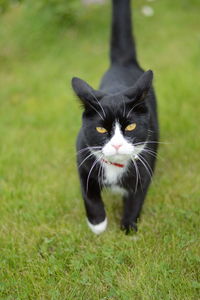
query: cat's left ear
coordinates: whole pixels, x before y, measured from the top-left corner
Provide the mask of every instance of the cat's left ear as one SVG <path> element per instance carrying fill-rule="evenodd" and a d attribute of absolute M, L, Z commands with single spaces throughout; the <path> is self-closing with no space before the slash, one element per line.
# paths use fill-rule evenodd
<path fill-rule="evenodd" d="M 93 106 L 97 104 L 97 100 L 100 101 L 105 95 L 106 94 L 102 92 L 94 89 L 88 84 L 83 80 L 79 78 L 74 77 L 72 80 L 72 85 L 73 89 L 82 102 L 85 108 L 86 109 L 90 107 L 91 105 Z"/>
<path fill-rule="evenodd" d="M 151 70 L 147 70 L 149 71 L 144 72 L 141 77 L 140 77 L 132 88 L 130 88 L 124 92 L 124 95 L 131 99 L 138 101 L 140 101 L 144 100 L 151 87 L 153 78 L 153 73 Z"/>

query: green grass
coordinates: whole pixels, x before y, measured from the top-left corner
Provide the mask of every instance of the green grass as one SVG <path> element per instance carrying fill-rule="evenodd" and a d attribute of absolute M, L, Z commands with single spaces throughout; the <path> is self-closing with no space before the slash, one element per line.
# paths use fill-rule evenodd
<path fill-rule="evenodd" d="M 77 299 L 92 300 L 103 299 L 122 300 L 165 299 L 196 300 L 200 298 L 199 270 L 200 266 L 199 230 L 200 192 L 200 141 L 199 137 L 200 127 L 199 118 L 200 114 L 199 93 L 200 64 L 199 1 L 177 1 L 170 0 L 154 2 L 155 15 L 151 18 L 146 18 L 140 14 L 141 4 L 146 2 L 137 0 L 135 4 L 134 19 L 139 58 L 142 66 L 146 69 L 151 68 L 155 73 L 155 84 L 159 106 L 159 113 L 161 132 L 161 140 L 169 143 L 160 147 L 160 157 L 158 161 L 156 173 L 145 204 L 137 236 L 125 236 L 119 229 L 119 224 L 122 204 L 120 199 L 106 192 L 104 196 L 109 222 L 108 230 L 100 236 L 94 236 L 87 228 L 76 169 L 74 144 L 81 121 L 81 111 L 70 87 L 70 79 L 74 76 L 82 77 L 96 88 L 101 76 L 108 65 L 108 47 L 110 12 L 107 6 L 87 8 L 76 26 L 67 28 L 52 24 L 20 7 L 15 7 L 0 19 L 0 202 L 0 299 L 63 299 L 72 300 Z"/>

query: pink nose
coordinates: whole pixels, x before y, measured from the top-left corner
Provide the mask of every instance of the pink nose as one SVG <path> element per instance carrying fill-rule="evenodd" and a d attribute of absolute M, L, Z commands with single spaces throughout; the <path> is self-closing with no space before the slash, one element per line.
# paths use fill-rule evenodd
<path fill-rule="evenodd" d="M 122 145 L 123 144 L 119 144 L 115 145 L 112 145 L 117 151 Z"/>

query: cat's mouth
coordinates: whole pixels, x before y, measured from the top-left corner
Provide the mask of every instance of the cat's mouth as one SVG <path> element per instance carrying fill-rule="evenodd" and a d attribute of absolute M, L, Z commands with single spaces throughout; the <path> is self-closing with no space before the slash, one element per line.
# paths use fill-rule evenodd
<path fill-rule="evenodd" d="M 127 166 L 130 161 L 138 160 L 141 153 L 144 150 L 145 146 L 146 143 L 139 145 L 133 145 L 133 148 L 125 153 L 122 154 L 122 153 L 117 152 L 113 154 L 109 153 L 105 153 L 103 147 L 102 149 L 98 151 L 94 151 L 93 149 L 92 153 L 98 158 L 98 160 L 111 165 L 120 166 Z"/>
<path fill-rule="evenodd" d="M 109 154 L 105 155 L 103 152 L 104 155 L 103 156 L 108 162 L 113 163 L 121 163 L 125 164 L 129 161 L 138 159 L 138 157 L 144 149 L 146 143 L 139 145 L 134 147 L 132 151 L 128 151 L 128 153 L 124 153 L 122 154 L 117 152 L 117 153 L 113 154 Z"/>
<path fill-rule="evenodd" d="M 116 155 L 107 156 L 103 157 L 106 158 L 104 159 L 111 163 L 120 163 L 124 164 L 128 162 L 131 158 L 131 155 L 125 154 L 121 155 L 123 154 L 114 154 Z"/>
<path fill-rule="evenodd" d="M 113 162 L 108 161 L 104 159 L 102 159 L 103 162 L 110 165 L 114 165 L 114 166 L 122 168 L 125 167 L 125 164 Z"/>

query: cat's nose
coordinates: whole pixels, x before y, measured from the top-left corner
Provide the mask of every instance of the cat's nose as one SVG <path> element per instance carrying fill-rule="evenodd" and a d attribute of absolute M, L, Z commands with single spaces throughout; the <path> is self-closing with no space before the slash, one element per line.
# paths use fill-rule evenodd
<path fill-rule="evenodd" d="M 120 150 L 118 149 L 123 145 L 121 144 L 112 144 L 112 145 L 116 150 Z"/>

